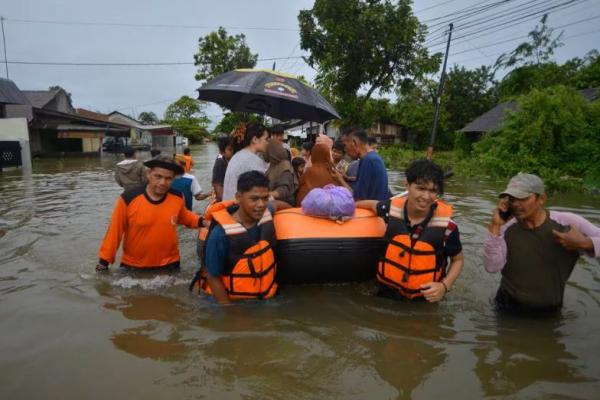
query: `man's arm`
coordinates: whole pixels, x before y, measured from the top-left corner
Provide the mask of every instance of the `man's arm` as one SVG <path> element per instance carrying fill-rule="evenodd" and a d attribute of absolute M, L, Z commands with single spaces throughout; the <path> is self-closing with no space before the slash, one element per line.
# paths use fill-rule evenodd
<path fill-rule="evenodd" d="M 213 296 L 218 304 L 226 305 L 231 304 L 231 301 L 224 286 L 220 277 L 218 276 L 213 276 L 209 273 L 207 277 L 207 282 L 210 287 Z"/>
<path fill-rule="evenodd" d="M 450 258 L 451 261 L 448 270 L 447 275 L 439 282 L 432 282 L 421 285 L 422 293 L 427 301 L 431 302 L 435 302 L 439 301 L 450 291 L 461 272 L 464 264 L 464 256 L 462 250 L 460 253 Z"/>
<path fill-rule="evenodd" d="M 356 201 L 356 208 L 366 209 L 371 211 L 375 214 L 377 215 L 377 208 L 379 201 L 375 200 L 358 200 L 360 201 Z"/>
<path fill-rule="evenodd" d="M 193 229 L 201 227 L 202 221 L 202 217 L 195 213 L 190 211 L 185 207 L 185 203 L 182 202 L 182 206 L 179 213 L 177 223 Z"/>
<path fill-rule="evenodd" d="M 120 195 L 116 202 L 111 218 L 111 220 L 99 250 L 99 260 L 96 266 L 96 270 L 100 271 L 107 270 L 110 264 L 114 263 L 119 246 L 127 224 L 127 207 L 122 197 Z"/>
<path fill-rule="evenodd" d="M 224 265 L 226 256 L 228 251 L 227 238 L 221 226 L 217 226 L 211 230 L 207 238 L 204 259 L 208 273 L 207 278 L 207 282 L 216 301 L 220 304 L 230 304 L 231 302 L 221 278 L 224 271 Z"/>
<path fill-rule="evenodd" d="M 500 211 L 504 212 L 508 210 L 508 204 L 505 199 L 501 199 L 494 210 L 492 215 L 484 245 L 483 262 L 485 270 L 490 273 L 495 273 L 501 271 L 506 263 L 507 248 L 503 233 L 509 225 L 501 216 Z M 510 222 L 514 223 L 514 219 Z"/>
<path fill-rule="evenodd" d="M 550 211 L 551 217 L 561 224 L 570 226 L 570 230 L 566 232 L 553 231 L 555 237 L 558 243 L 567 249 L 572 250 L 576 250 L 584 252 L 587 256 L 600 258 L 600 229 L 581 216 L 571 213 L 565 213 Z"/>
<path fill-rule="evenodd" d="M 223 195 L 223 184 L 221 183 L 213 183 L 213 188 L 217 199 L 222 199 Z"/>

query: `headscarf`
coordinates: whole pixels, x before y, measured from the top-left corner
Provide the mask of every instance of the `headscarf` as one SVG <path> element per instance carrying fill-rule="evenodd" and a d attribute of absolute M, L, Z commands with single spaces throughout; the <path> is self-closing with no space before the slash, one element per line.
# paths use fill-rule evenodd
<path fill-rule="evenodd" d="M 304 174 L 300 177 L 300 182 L 296 202 L 299 205 L 306 195 L 314 188 L 322 188 L 328 184 L 339 185 L 338 179 L 335 179 L 336 174 L 335 167 L 332 160 L 330 148 L 326 144 L 318 143 L 313 148 L 311 152 L 311 158 L 312 164 L 310 168 L 305 170 Z"/>
<path fill-rule="evenodd" d="M 320 134 L 316 137 L 315 144 L 315 145 L 320 144 L 327 146 L 328 150 L 331 152 L 333 145 L 333 140 L 326 135 L 322 134 Z M 308 169 L 312 166 L 312 162 L 311 157 L 308 157 L 305 168 Z"/>
<path fill-rule="evenodd" d="M 276 182 L 283 172 L 288 171 L 295 177 L 296 177 L 294 170 L 289 160 L 288 154 L 282 144 L 273 140 L 268 143 L 267 152 L 268 161 L 270 164 L 266 172 L 266 175 L 269 180 L 269 190 L 274 190 Z"/>

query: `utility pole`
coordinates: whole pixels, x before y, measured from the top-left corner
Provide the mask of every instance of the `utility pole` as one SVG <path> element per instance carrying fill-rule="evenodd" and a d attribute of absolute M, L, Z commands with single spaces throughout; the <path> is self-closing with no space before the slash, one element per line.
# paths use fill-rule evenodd
<path fill-rule="evenodd" d="M 451 40 L 453 27 L 453 23 L 449 23 L 449 33 L 443 65 L 442 73 L 440 79 L 438 90 L 435 102 L 435 108 L 434 112 L 432 128 L 431 133 L 430 143 L 427 149 L 426 157 L 428 160 L 432 160 L 433 149 L 437 128 L 439 115 L 439 111 L 445 78 L 445 74 L 447 62 Z"/>
<path fill-rule="evenodd" d="M 4 23 L 4 17 L 0 15 L 0 22 L 2 33 L 4 51 L 4 55 L 6 72 L 6 78 L 9 79 L 8 60 L 6 48 L 6 42 L 5 37 L 4 26 L 3 21 Z"/>

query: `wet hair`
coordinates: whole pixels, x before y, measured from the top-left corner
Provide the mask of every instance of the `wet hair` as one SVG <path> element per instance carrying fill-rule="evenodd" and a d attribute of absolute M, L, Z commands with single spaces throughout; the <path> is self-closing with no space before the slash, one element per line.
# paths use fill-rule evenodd
<path fill-rule="evenodd" d="M 262 137 L 266 130 L 267 135 L 269 134 L 264 125 L 257 123 L 241 123 L 236 126 L 234 131 L 231 136 L 231 144 L 235 153 L 250 145 L 254 137 L 258 138 Z"/>
<path fill-rule="evenodd" d="M 183 154 L 188 155 L 189 155 L 191 151 L 189 147 L 186 147 L 185 149 L 184 147 Z"/>
<path fill-rule="evenodd" d="M 124 156 L 128 158 L 130 158 L 134 156 L 135 155 L 135 151 L 132 147 L 128 146 L 126 146 L 123 151 Z"/>
<path fill-rule="evenodd" d="M 416 183 L 433 183 L 436 187 L 437 191 L 440 195 L 444 193 L 444 173 L 440 166 L 432 161 L 425 159 L 418 159 L 420 160 L 413 161 L 407 168 L 405 172 L 406 179 L 409 184 Z"/>
<path fill-rule="evenodd" d="M 353 137 L 359 140 L 361 143 L 366 144 L 368 143 L 368 139 L 369 139 L 368 135 L 366 131 L 362 129 L 354 129 L 345 134 L 345 136 Z"/>
<path fill-rule="evenodd" d="M 283 129 L 277 128 L 271 128 L 269 129 L 270 135 L 278 135 L 276 136 L 284 135 L 285 133 Z"/>
<path fill-rule="evenodd" d="M 302 157 L 296 157 L 294 158 L 293 158 L 291 163 L 294 169 L 296 169 L 301 166 L 306 164 L 306 160 Z"/>
<path fill-rule="evenodd" d="M 346 136 L 350 134 L 351 132 L 360 130 L 362 129 L 356 126 L 345 126 L 340 129 L 340 135 L 342 136 Z"/>
<path fill-rule="evenodd" d="M 220 153 L 224 153 L 228 145 L 229 146 L 231 142 L 231 140 L 230 135 L 222 134 L 218 136 L 217 141 L 218 148 Z"/>
<path fill-rule="evenodd" d="M 369 146 L 377 145 L 378 143 L 377 139 L 374 137 L 368 137 L 367 142 Z"/>
<path fill-rule="evenodd" d="M 159 149 L 151 149 L 150 152 L 151 157 L 153 158 L 161 154 L 161 150 Z"/>
<path fill-rule="evenodd" d="M 267 177 L 262 173 L 258 171 L 249 171 L 240 175 L 238 179 L 237 186 L 237 192 L 241 193 L 250 192 L 254 187 L 266 188 L 268 189 L 269 185 L 269 181 Z"/>
<path fill-rule="evenodd" d="M 311 151 L 315 144 L 314 142 L 305 142 L 302 146 L 303 149 L 309 152 Z"/>
<path fill-rule="evenodd" d="M 332 150 L 335 150 L 340 151 L 343 155 L 345 152 L 345 147 L 343 143 L 344 142 L 339 141 L 335 141 L 333 145 Z"/>

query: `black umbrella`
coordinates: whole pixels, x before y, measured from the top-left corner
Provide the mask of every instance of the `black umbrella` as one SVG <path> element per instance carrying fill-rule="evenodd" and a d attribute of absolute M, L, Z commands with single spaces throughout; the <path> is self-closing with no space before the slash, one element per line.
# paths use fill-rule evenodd
<path fill-rule="evenodd" d="M 299 119 L 321 123 L 334 118 L 339 119 L 340 117 L 334 108 L 314 89 L 291 75 L 269 70 L 245 69 L 240 69 L 227 72 L 216 77 L 205 84 L 199 90 L 199 100 L 214 102 L 233 111 L 265 114 L 281 120 Z"/>

